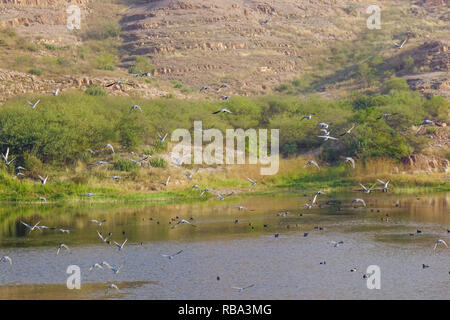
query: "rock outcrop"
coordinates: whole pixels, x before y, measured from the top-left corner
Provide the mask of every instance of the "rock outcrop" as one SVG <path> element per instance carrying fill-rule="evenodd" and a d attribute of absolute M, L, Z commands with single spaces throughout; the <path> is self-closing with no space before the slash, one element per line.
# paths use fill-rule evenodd
<path fill-rule="evenodd" d="M 48 79 L 41 78 L 36 76 L 17 71 L 5 70 L 0 69 L 0 99 L 0 104 L 10 98 L 17 95 L 34 94 L 39 94 L 51 92 L 58 88 L 62 91 L 70 89 L 78 89 L 85 90 L 90 86 L 95 85 L 103 87 L 115 81 L 115 79 L 108 78 L 88 77 L 89 76 L 79 77 L 61 76 L 56 78 Z M 158 97 L 167 96 L 167 92 L 157 89 L 146 83 L 135 81 L 132 86 L 123 85 L 116 85 L 106 89 L 109 95 L 120 96 L 126 96 L 132 93 L 137 93 L 143 97 Z"/>

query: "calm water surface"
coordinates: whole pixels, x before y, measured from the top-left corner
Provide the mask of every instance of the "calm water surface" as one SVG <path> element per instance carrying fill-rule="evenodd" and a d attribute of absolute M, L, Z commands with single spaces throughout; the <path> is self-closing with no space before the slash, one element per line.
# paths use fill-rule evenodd
<path fill-rule="evenodd" d="M 439 299 L 450 299 L 450 249 L 441 246 L 433 250 L 436 239 L 444 239 L 450 245 L 450 225 L 449 194 L 403 197 L 382 194 L 363 196 L 369 207 L 353 209 L 350 201 L 356 195 L 321 196 L 321 207 L 307 210 L 302 206 L 311 196 L 295 195 L 260 197 L 190 204 L 150 205 L 102 205 L 86 203 L 78 207 L 42 205 L 16 206 L 3 205 L 0 209 L 0 256 L 7 255 L 13 259 L 14 264 L 0 263 L 0 299 Z M 381 290 L 369 290 L 363 277 L 369 264 L 381 267 Z M 82 290 L 68 290 L 66 286 L 68 265 L 78 265 L 81 269 Z M 20 220 L 32 225 L 40 220 L 42 225 L 71 230 L 69 235 L 50 230 L 28 232 Z M 123 250 L 101 243 L 97 235 L 97 229 L 105 236 L 112 231 L 112 239 L 118 242 L 128 241 Z M 89 266 L 105 261 L 115 266 L 124 265 L 118 275 L 106 269 L 88 272 Z M 169 221 L 177 216 L 191 221 L 197 226 L 181 225 L 173 229 Z M 57 257 L 56 250 L 60 243 L 70 246 L 71 254 L 63 250 Z M 111 282 L 120 288 L 119 292 L 105 291 Z M 241 293 L 231 288 L 251 285 L 255 286 Z M 170 260 L 160 254 L 172 254 L 180 250 L 184 251 Z M 90 219 L 107 220 L 100 228 Z M 237 211 L 236 205 L 244 206 L 254 211 Z M 330 241 L 344 241 L 343 245 L 334 248 Z M 287 216 L 277 215 L 284 210 L 290 211 Z M 424 269 L 423 264 L 431 266 Z"/>

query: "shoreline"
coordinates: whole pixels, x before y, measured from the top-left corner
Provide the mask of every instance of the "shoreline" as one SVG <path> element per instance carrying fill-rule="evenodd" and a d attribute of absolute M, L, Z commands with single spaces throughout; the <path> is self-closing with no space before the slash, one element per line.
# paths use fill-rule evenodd
<path fill-rule="evenodd" d="M 45 202 L 30 195 L 15 199 L 9 198 L 0 198 L 0 204 L 7 205 L 50 205 L 115 204 L 151 204 L 158 205 L 188 203 L 190 202 L 195 203 L 210 201 L 216 199 L 215 194 L 211 193 L 207 196 L 199 197 L 198 193 L 185 188 L 166 191 L 140 192 L 133 192 L 124 190 L 116 189 L 117 194 L 108 193 L 90 197 L 70 194 L 59 194 L 48 197 L 47 201 Z M 363 193 L 354 190 L 357 186 L 357 182 L 354 187 L 345 180 L 342 186 L 337 186 L 339 180 L 333 180 L 326 184 L 322 184 L 322 188 L 317 188 L 314 183 L 309 183 L 305 185 L 299 184 L 285 184 L 265 186 L 266 187 L 254 190 L 233 189 L 223 189 L 222 191 L 234 193 L 229 197 L 222 201 L 226 202 L 233 199 L 239 199 L 251 197 L 268 196 L 282 196 L 294 193 L 305 194 L 311 194 L 315 192 L 319 189 L 329 194 L 353 193 L 357 196 Z M 408 186 L 401 185 L 390 190 L 388 194 L 401 196 L 410 195 L 421 195 L 433 193 L 445 193 L 450 192 L 450 182 L 443 180 L 441 184 L 435 181 L 430 185 L 424 186 L 420 185 Z M 373 191 L 374 194 L 383 193 L 380 191 Z M 51 199 L 55 197 L 60 199 Z"/>

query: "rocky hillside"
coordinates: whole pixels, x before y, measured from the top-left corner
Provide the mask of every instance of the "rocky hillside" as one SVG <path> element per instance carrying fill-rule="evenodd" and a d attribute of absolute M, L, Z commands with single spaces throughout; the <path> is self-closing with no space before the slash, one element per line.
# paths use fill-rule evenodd
<path fill-rule="evenodd" d="M 295 0 L 113 0 L 106 3 L 99 0 L 0 0 L 0 29 L 12 29 L 22 38 L 9 41 L 0 37 L 0 68 L 4 74 L 0 76 L 0 86 L 6 89 L 3 99 L 12 94 L 28 92 L 32 87 L 22 88 L 12 80 L 16 75 L 8 72 L 19 71 L 25 74 L 34 68 L 43 73 L 34 79 L 43 83 L 54 81 L 64 87 L 67 80 L 88 78 L 97 83 L 103 83 L 99 79 L 130 78 L 128 71 L 138 57 L 146 57 L 152 64 L 152 74 L 155 81 L 177 80 L 184 85 L 196 88 L 206 85 L 217 86 L 225 82 L 232 86 L 230 93 L 246 95 L 270 92 L 282 83 L 309 74 L 328 78 L 321 90 L 333 92 L 342 74 L 353 76 L 348 70 L 371 54 L 380 54 L 387 60 L 394 60 L 398 56 L 412 55 L 419 69 L 412 74 L 400 74 L 407 78 L 413 88 L 444 95 L 448 94 L 448 41 L 442 36 L 448 33 L 449 5 L 447 0 L 422 0 L 414 2 L 403 0 L 384 0 L 376 2 L 382 7 L 382 30 L 369 31 L 366 25 L 368 1 L 320 0 L 299 1 Z M 71 31 L 66 28 L 66 7 L 77 4 L 82 10 L 82 30 Z M 396 51 L 391 41 L 399 41 L 406 35 L 411 35 L 406 48 Z M 342 90 L 357 89 L 358 81 L 356 81 Z M 91 29 L 108 28 L 92 34 Z M 399 67 L 403 60 L 398 59 Z M 119 31 L 115 31 L 115 22 Z"/>

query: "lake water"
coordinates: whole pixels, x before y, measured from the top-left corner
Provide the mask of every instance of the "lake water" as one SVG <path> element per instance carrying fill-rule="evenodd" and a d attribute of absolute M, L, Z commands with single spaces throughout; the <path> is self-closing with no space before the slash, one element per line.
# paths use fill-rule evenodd
<path fill-rule="evenodd" d="M 397 196 L 388 194 L 360 195 L 351 194 L 319 196 L 320 208 L 307 209 L 303 206 L 313 195 L 293 194 L 209 201 L 198 203 L 154 205 L 145 204 L 117 205 L 94 204 L 88 201 L 77 206 L 54 206 L 47 204 L 20 206 L 3 205 L 0 209 L 0 257 L 6 255 L 13 259 L 13 265 L 0 262 L 0 299 L 450 299 L 450 250 L 441 244 L 433 251 L 437 239 L 443 239 L 450 245 L 450 225 L 449 194 L 410 196 Z M 381 271 L 381 289 L 369 290 L 363 275 L 369 265 L 378 265 Z M 65 272 L 70 264 L 81 267 L 81 290 L 68 290 L 65 284 L 69 275 Z M 70 230 L 70 234 L 62 234 L 53 229 L 29 232 L 19 221 Z M 96 230 L 105 236 L 111 231 L 112 239 L 120 243 L 129 239 L 121 252 L 116 246 L 101 243 Z M 124 265 L 116 275 L 109 269 L 88 271 L 90 266 L 105 261 L 114 266 Z M 350 201 L 357 196 L 366 199 L 367 208 L 354 208 Z M 188 220 L 196 226 L 184 224 L 174 228 L 170 218 Z M 60 254 L 55 255 L 60 242 L 70 247 L 70 253 L 63 249 Z M 177 253 L 180 249 L 184 251 L 170 260 L 160 255 Z M 101 227 L 89 221 L 107 219 Z M 116 284 L 120 291 L 106 289 L 110 283 Z M 232 288 L 254 285 L 242 292 Z M 239 205 L 248 207 L 251 211 L 235 209 Z M 343 241 L 342 245 L 335 247 L 331 241 Z M 288 210 L 287 217 L 278 213 Z"/>

